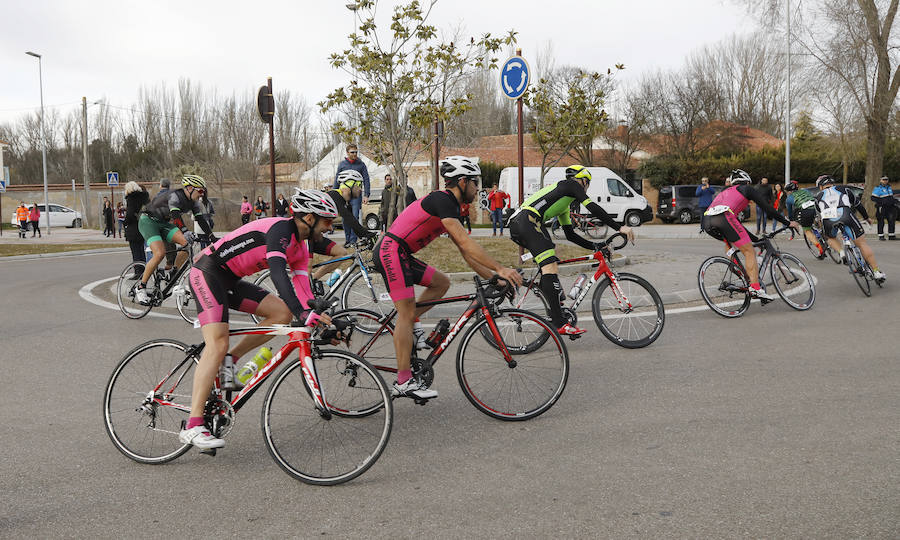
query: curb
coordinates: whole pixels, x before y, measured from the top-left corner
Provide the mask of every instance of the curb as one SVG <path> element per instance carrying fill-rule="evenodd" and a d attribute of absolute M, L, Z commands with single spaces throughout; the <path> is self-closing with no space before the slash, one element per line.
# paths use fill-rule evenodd
<path fill-rule="evenodd" d="M 38 254 L 33 254 L 12 256 L 0 257 L 0 262 L 6 261 L 27 260 L 33 260 L 45 258 L 53 258 L 84 255 L 108 253 L 113 253 L 123 251 L 131 251 L 126 246 L 119 248 L 104 248 L 85 250 L 77 250 Z"/>

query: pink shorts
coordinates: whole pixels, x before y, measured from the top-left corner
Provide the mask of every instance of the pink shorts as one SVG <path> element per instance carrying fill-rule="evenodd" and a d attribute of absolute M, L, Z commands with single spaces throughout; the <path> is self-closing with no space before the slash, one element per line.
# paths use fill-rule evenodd
<path fill-rule="evenodd" d="M 375 248 L 376 253 L 375 262 L 376 269 L 383 276 L 392 300 L 396 301 L 415 297 L 413 285 L 429 286 L 437 269 L 412 256 L 403 244 L 388 236 L 384 236 Z"/>

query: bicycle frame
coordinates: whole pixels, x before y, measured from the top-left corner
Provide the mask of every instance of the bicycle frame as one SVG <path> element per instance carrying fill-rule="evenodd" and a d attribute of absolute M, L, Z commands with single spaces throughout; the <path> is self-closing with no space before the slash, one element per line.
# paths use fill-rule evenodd
<path fill-rule="evenodd" d="M 358 251 L 351 254 L 337 258 L 317 263 L 311 266 L 311 270 L 339 262 L 350 260 L 354 261 L 351 270 L 344 272 L 334 284 L 330 287 L 328 292 L 322 298 L 328 299 L 336 295 L 338 290 L 354 275 L 357 268 L 360 271 L 367 286 L 372 295 L 373 301 L 379 301 L 375 294 L 370 275 L 365 263 Z"/>
<path fill-rule="evenodd" d="M 762 277 L 769 270 L 773 260 L 781 254 L 769 236 L 773 236 L 790 227 L 785 226 L 775 231 L 752 242 L 752 246 L 760 248 L 760 253 L 763 257 L 762 261 L 758 264 L 758 277 L 762 282 Z M 737 255 L 740 249 L 733 246 L 727 239 L 723 240 L 728 248 L 726 256 L 740 267 L 743 273 L 747 276 L 747 271 L 744 264 Z"/>
<path fill-rule="evenodd" d="M 444 338 L 429 354 L 423 361 L 426 368 L 434 365 L 441 356 L 449 347 L 468 321 L 478 314 L 486 318 L 493 337 L 507 363 L 514 363 L 515 361 L 501 337 L 495 323 L 492 312 L 493 306 L 486 301 L 479 279 L 476 276 L 476 292 L 469 294 L 416 303 L 417 307 L 435 306 L 445 304 L 469 301 L 469 305 L 450 328 Z M 397 310 L 394 309 L 380 320 L 380 325 L 366 344 L 356 353 L 364 357 L 372 345 L 388 325 L 393 321 L 397 314 Z M 376 369 L 387 372 L 396 373 L 398 369 L 394 366 L 384 366 L 372 364 Z M 414 348 L 412 354 L 416 353 Z"/>
<path fill-rule="evenodd" d="M 302 364 L 302 372 L 318 409 L 324 415 L 330 415 L 318 379 L 312 359 L 313 350 L 310 344 L 311 328 L 286 325 L 273 325 L 262 327 L 236 328 L 229 329 L 229 337 L 247 335 L 288 336 L 288 341 L 263 368 L 259 370 L 229 402 L 236 413 L 259 388 L 264 380 L 280 366 L 295 350 L 299 350 L 299 360 Z M 199 362 L 199 356 L 206 344 L 197 344 L 188 348 L 185 362 L 196 358 Z M 153 402 L 190 413 L 191 407 L 154 397 Z M 153 397 L 157 394 L 173 374 L 183 367 L 184 361 L 169 372 L 152 391 Z M 162 394 L 167 395 L 181 383 L 181 377 L 172 384 L 170 391 Z M 223 392 L 217 377 L 213 392 Z"/>
<path fill-rule="evenodd" d="M 159 296 L 153 304 L 154 307 L 159 307 L 163 301 L 169 298 L 172 294 L 172 290 L 180 281 L 183 276 L 192 266 L 194 254 L 192 244 L 188 243 L 186 246 L 177 248 L 173 253 L 183 252 L 187 252 L 187 256 L 184 263 L 180 266 L 176 267 L 175 273 L 171 279 L 164 288 L 158 290 Z"/>

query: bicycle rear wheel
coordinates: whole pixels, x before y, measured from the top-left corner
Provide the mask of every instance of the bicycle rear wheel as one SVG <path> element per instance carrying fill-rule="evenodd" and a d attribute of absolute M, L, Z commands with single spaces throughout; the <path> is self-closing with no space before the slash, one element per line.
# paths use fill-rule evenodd
<path fill-rule="evenodd" d="M 121 273 L 117 282 L 117 300 L 119 308 L 126 317 L 132 319 L 139 319 L 145 316 L 152 308 L 151 304 L 144 305 L 139 303 L 135 298 L 135 292 L 141 281 L 141 275 L 146 264 L 142 262 L 135 262 L 125 267 Z M 158 290 L 158 286 L 156 280 L 156 272 L 151 274 L 147 287 L 147 291 Z"/>
<path fill-rule="evenodd" d="M 789 306 L 797 310 L 807 310 L 812 307 L 815 300 L 815 287 L 813 277 L 803 263 L 796 257 L 789 253 L 783 253 L 774 258 L 770 266 L 770 270 L 776 291 Z"/>
<path fill-rule="evenodd" d="M 370 287 L 361 271 L 357 271 L 347 282 L 341 292 L 341 309 L 353 309 L 360 308 L 374 311 L 382 315 L 389 313 L 394 307 L 392 300 L 388 297 L 383 299 L 382 295 L 387 295 L 387 289 L 384 284 L 384 278 L 377 272 L 367 272 L 368 277 L 371 283 Z"/>
<path fill-rule="evenodd" d="M 871 286 L 867 275 L 866 274 L 861 262 L 862 258 L 857 248 L 855 246 L 846 250 L 846 254 L 848 261 L 849 270 L 863 294 L 868 297 L 871 296 Z"/>
<path fill-rule="evenodd" d="M 608 226 L 595 219 L 591 219 L 584 222 L 583 229 L 589 238 L 597 240 L 606 237 L 608 230 Z"/>
<path fill-rule="evenodd" d="M 727 318 L 741 317 L 746 311 L 750 304 L 749 284 L 742 269 L 734 262 L 723 257 L 715 256 L 708 259 L 702 263 L 698 273 L 698 284 L 702 296 L 707 305 L 716 313 Z"/>
<path fill-rule="evenodd" d="M 456 369 L 459 384 L 467 398 L 478 410 L 491 417 L 511 421 L 527 420 L 546 412 L 561 396 L 566 384 L 569 370 L 569 361 L 566 346 L 555 330 L 539 316 L 526 311 L 515 309 L 504 309 L 494 318 L 481 318 L 464 334 L 457 352 Z M 524 344 L 533 342 L 537 336 L 547 336 L 546 345 L 526 354 L 512 352 L 517 348 L 524 348 Z M 496 336 L 491 329 L 491 340 L 483 339 L 482 327 L 493 324 L 497 328 Z M 510 340 L 508 357 L 500 350 L 506 347 L 507 340 Z M 504 331 L 504 327 L 516 328 L 515 332 Z M 505 347 L 498 347 L 498 337 Z"/>
<path fill-rule="evenodd" d="M 198 359 L 187 353 L 187 346 L 179 341 L 167 339 L 158 339 L 143 343 L 128 353 L 114 369 L 106 386 L 103 399 L 102 410 L 106 432 L 117 449 L 132 460 L 147 464 L 158 464 L 170 461 L 184 454 L 191 447 L 180 442 L 178 436 L 183 421 L 188 420 L 193 378 L 193 369 Z"/>
<path fill-rule="evenodd" d="M 254 281 L 254 284 L 264 289 L 272 294 L 277 294 L 275 286 L 271 279 L 270 270 L 263 270 Z M 258 324 L 261 320 L 254 312 L 248 315 L 254 324 Z"/>
<path fill-rule="evenodd" d="M 173 294 L 179 313 L 184 320 L 190 324 L 195 324 L 198 317 L 198 310 L 190 284 L 189 278 L 191 269 L 187 269 L 184 273 L 178 284 L 173 290 Z"/>
<path fill-rule="evenodd" d="M 613 286 L 608 277 L 604 277 L 595 290 L 592 301 L 592 310 L 594 319 L 601 332 L 613 343 L 626 348 L 641 348 L 653 343 L 661 333 L 665 320 L 665 312 L 663 303 L 658 293 L 649 282 L 639 276 L 627 273 L 619 273 L 616 277 L 617 284 Z"/>
<path fill-rule="evenodd" d="M 310 396 L 300 361 L 289 364 L 276 376 L 267 393 L 262 409 L 262 428 L 268 451 L 277 464 L 289 475 L 306 483 L 320 485 L 335 485 L 355 478 L 370 468 L 382 453 L 389 439 L 392 426 L 393 414 L 390 391 L 377 371 L 362 358 L 346 351 L 328 349 L 319 351 L 316 374 L 321 391 L 329 408 L 330 415 L 319 411 Z M 336 414 L 354 410 L 358 404 L 369 404 L 378 402 L 378 407 L 368 415 Z M 345 367 L 339 370 L 317 369 L 333 361 Z M 351 367 L 355 383 L 351 385 L 346 371 Z"/>

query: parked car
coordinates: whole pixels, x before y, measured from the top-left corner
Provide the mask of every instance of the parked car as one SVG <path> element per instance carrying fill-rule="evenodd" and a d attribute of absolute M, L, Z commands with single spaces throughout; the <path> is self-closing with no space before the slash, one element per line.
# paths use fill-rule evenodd
<path fill-rule="evenodd" d="M 702 216 L 699 205 L 699 197 L 695 194 L 699 184 L 692 185 L 673 185 L 661 187 L 659 191 L 656 216 L 666 223 L 671 223 L 677 220 L 679 223 L 686 224 L 700 221 Z M 742 211 L 738 217 L 742 221 L 749 219 L 750 213 L 749 208 Z M 724 186 L 714 186 L 717 194 L 723 190 Z"/>
<path fill-rule="evenodd" d="M 82 226 L 82 216 L 80 212 L 65 206 L 51 203 L 50 205 L 50 227 L 66 227 L 70 228 Z M 39 227 L 46 227 L 47 221 L 47 214 L 44 204 L 38 204 L 38 209 L 40 213 Z M 18 225 L 15 218 L 15 209 L 11 221 L 12 225 Z M 32 204 L 26 204 L 27 208 L 31 209 Z"/>

